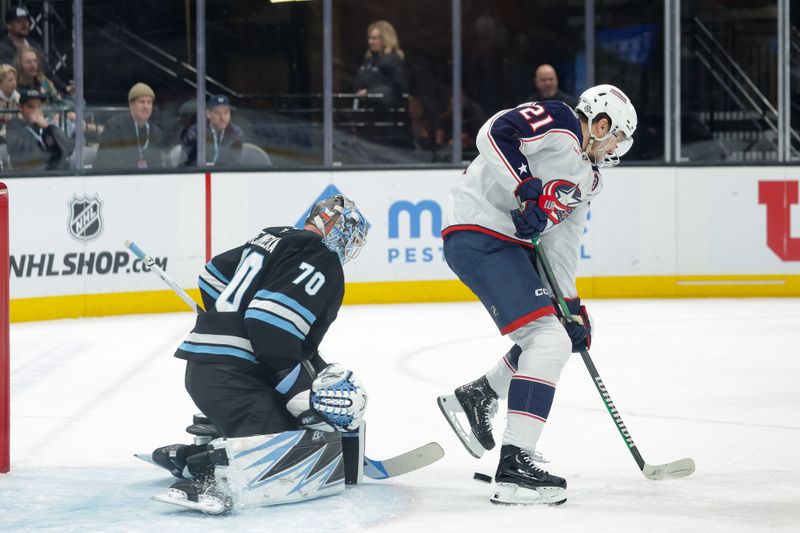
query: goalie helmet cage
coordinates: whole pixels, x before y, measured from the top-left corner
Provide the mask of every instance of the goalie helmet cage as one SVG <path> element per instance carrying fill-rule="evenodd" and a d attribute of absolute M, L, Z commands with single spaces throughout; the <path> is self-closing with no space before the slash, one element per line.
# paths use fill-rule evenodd
<path fill-rule="evenodd" d="M 9 310 L 9 280 L 10 276 L 9 265 L 9 214 L 8 189 L 4 183 L 0 183 L 0 473 L 8 473 L 10 466 L 10 373 Z"/>

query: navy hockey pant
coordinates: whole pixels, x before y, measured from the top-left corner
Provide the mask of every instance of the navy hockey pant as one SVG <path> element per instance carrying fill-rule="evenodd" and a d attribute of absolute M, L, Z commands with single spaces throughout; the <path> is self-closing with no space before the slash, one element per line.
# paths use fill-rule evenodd
<path fill-rule="evenodd" d="M 535 257 L 532 249 L 476 231 L 455 231 L 444 236 L 444 254 L 448 265 L 459 278 L 482 302 L 503 336 L 536 319 L 555 312 L 550 296 L 535 267 Z"/>
<path fill-rule="evenodd" d="M 267 381 L 264 377 L 238 365 L 210 362 L 187 361 L 185 380 L 186 389 L 199 409 L 212 421 L 222 436 L 228 438 L 270 434 L 297 429 L 295 421 L 285 408 L 286 400 Z"/>

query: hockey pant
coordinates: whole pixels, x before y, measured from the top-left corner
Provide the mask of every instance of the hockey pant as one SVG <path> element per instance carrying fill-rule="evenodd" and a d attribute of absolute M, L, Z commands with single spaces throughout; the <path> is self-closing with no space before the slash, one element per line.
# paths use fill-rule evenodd
<path fill-rule="evenodd" d="M 563 327 L 554 315 L 546 315 L 509 333 L 509 337 L 517 344 L 486 373 L 487 380 L 500 398 L 507 399 L 508 411 L 507 425 L 502 440 L 502 444 L 511 444 L 530 451 L 534 451 L 550 411 L 556 387 L 562 371 L 571 353 L 571 342 Z"/>

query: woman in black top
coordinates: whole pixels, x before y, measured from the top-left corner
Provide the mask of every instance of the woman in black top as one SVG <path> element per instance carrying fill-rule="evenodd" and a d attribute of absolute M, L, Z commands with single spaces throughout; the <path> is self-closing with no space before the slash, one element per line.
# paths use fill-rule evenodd
<path fill-rule="evenodd" d="M 368 49 L 366 53 L 364 62 L 359 69 L 355 82 L 356 96 L 364 96 L 378 94 L 383 95 L 374 101 L 384 108 L 390 108 L 402 106 L 404 94 L 408 92 L 409 86 L 403 52 L 400 47 L 396 31 L 389 22 L 380 20 L 371 24 L 368 28 Z"/>

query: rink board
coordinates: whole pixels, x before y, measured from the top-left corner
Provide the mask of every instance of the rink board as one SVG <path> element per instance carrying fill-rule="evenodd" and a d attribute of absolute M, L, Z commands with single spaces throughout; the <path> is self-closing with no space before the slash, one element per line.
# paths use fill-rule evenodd
<path fill-rule="evenodd" d="M 12 321 L 52 318 L 182 310 L 184 305 L 127 253 L 122 243 L 130 237 L 166 266 L 166 271 L 197 298 L 196 278 L 206 259 L 206 246 L 216 253 L 245 242 L 263 226 L 299 224 L 317 199 L 339 191 L 355 200 L 370 224 L 368 243 L 357 260 L 346 266 L 348 303 L 376 303 L 463 300 L 474 296 L 456 280 L 444 261 L 440 229 L 449 191 L 461 174 L 456 170 L 347 171 L 213 173 L 208 194 L 204 174 L 9 179 Z M 604 192 L 593 204 L 580 251 L 579 288 L 582 297 L 800 296 L 800 207 L 798 203 L 799 167 L 625 167 L 604 172 Z"/>

